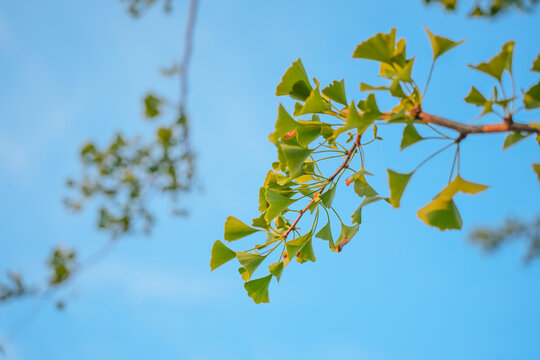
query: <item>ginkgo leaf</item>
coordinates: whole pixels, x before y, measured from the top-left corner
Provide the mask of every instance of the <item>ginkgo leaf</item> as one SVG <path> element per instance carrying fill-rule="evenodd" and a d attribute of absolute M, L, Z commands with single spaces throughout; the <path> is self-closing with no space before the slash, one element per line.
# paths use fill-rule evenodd
<path fill-rule="evenodd" d="M 456 42 L 440 36 L 433 34 L 425 25 L 424 28 L 428 36 L 431 43 L 433 54 L 433 59 L 434 61 L 443 54 L 464 42 L 464 40 L 458 41 Z"/>
<path fill-rule="evenodd" d="M 236 256 L 238 260 L 240 263 L 250 276 L 251 276 L 261 263 L 264 261 L 265 257 L 261 255 L 252 253 L 242 252 L 236 252 Z"/>
<path fill-rule="evenodd" d="M 330 222 L 328 222 L 325 226 L 318 231 L 315 235 L 317 238 L 328 241 L 330 249 L 334 249 L 334 245 Z"/>
<path fill-rule="evenodd" d="M 509 134 L 508 134 L 504 141 L 503 147 L 503 151 L 504 150 L 531 135 L 531 133 L 526 134 L 522 134 L 519 132 L 514 132 Z"/>
<path fill-rule="evenodd" d="M 442 201 L 444 200 L 437 200 L 439 201 L 434 201 L 427 206 L 419 210 L 417 214 L 419 218 L 429 225 L 439 228 L 440 230 L 457 229 L 461 229 L 462 225 L 462 220 L 458 210 L 453 200 Z"/>
<path fill-rule="evenodd" d="M 412 123 L 408 123 L 404 129 L 403 134 L 402 140 L 400 145 L 400 149 L 402 150 L 424 139 L 418 132 Z"/>
<path fill-rule="evenodd" d="M 462 221 L 458 210 L 452 198 L 459 192 L 470 194 L 474 194 L 486 190 L 488 186 L 467 181 L 457 175 L 455 179 L 442 190 L 432 201 L 417 212 L 418 217 L 427 224 L 439 228 L 440 230 L 453 229 L 461 229 Z"/>
<path fill-rule="evenodd" d="M 212 247 L 210 264 L 211 270 L 213 270 L 231 260 L 235 258 L 236 256 L 235 252 L 224 245 L 221 241 L 217 240 Z"/>
<path fill-rule="evenodd" d="M 290 205 L 296 201 L 287 197 L 282 195 L 276 191 L 272 189 L 267 189 L 266 194 L 266 199 L 269 205 L 265 217 L 266 221 L 270 221 L 276 217 Z"/>
<path fill-rule="evenodd" d="M 233 241 L 244 237 L 254 233 L 261 230 L 252 228 L 233 216 L 229 216 L 226 220 L 225 225 L 224 239 L 227 241 Z"/>
<path fill-rule="evenodd" d="M 481 63 L 475 66 L 471 65 L 468 66 L 472 68 L 485 73 L 493 77 L 499 81 L 501 81 L 503 72 L 506 70 L 512 73 L 512 62 L 514 45 L 514 41 L 509 41 L 503 45 L 501 52 L 495 56 L 488 62 Z"/>
<path fill-rule="evenodd" d="M 540 72 L 540 53 L 534 61 L 532 66 L 531 71 Z"/>
<path fill-rule="evenodd" d="M 283 261 L 280 261 L 280 262 L 273 264 L 269 265 L 269 270 L 271 274 L 275 276 L 278 282 L 279 282 L 280 278 L 284 268 L 284 264 Z"/>
<path fill-rule="evenodd" d="M 540 106 L 540 82 L 530 88 L 524 95 L 524 97 L 523 101 L 526 109 L 532 109 L 539 108 Z"/>
<path fill-rule="evenodd" d="M 305 100 L 309 96 L 312 89 L 307 74 L 300 58 L 297 61 L 293 62 L 290 68 L 286 71 L 276 89 L 276 96 L 289 95 L 296 100 Z"/>
<path fill-rule="evenodd" d="M 335 244 L 336 246 L 335 251 L 340 252 L 346 244 L 350 242 L 357 232 L 359 227 L 358 224 L 350 226 L 347 226 L 342 223 L 341 227 L 341 231 L 340 235 Z"/>
<path fill-rule="evenodd" d="M 269 136 L 269 140 L 274 143 L 276 143 L 283 136 L 287 134 L 293 130 L 297 128 L 298 124 L 288 113 L 284 107 L 280 103 L 278 110 L 278 117 L 275 126 L 276 130 L 271 134 Z"/>
<path fill-rule="evenodd" d="M 540 163 L 536 163 L 532 164 L 532 167 L 535 172 L 537 176 L 539 181 L 540 181 Z"/>
<path fill-rule="evenodd" d="M 358 45 L 353 54 L 353 58 L 361 58 L 383 62 L 391 64 L 391 59 L 394 52 L 395 45 L 396 29 L 391 29 L 390 34 L 379 33 Z"/>
<path fill-rule="evenodd" d="M 470 91 L 466 98 L 463 100 L 468 103 L 473 104 L 477 106 L 484 106 L 484 104 L 488 101 L 480 91 L 479 91 L 473 86 Z"/>
<path fill-rule="evenodd" d="M 345 90 L 345 86 L 343 78 L 341 81 L 334 81 L 328 86 L 322 90 L 322 93 L 327 96 L 331 99 L 343 105 L 347 106 L 347 100 Z"/>
<path fill-rule="evenodd" d="M 268 275 L 268 276 L 261 278 L 249 281 L 244 284 L 244 288 L 247 290 L 248 296 L 250 296 L 256 304 L 263 303 L 269 303 L 269 295 L 268 288 L 272 278 L 272 274 Z"/>
<path fill-rule="evenodd" d="M 307 114 L 319 113 L 323 113 L 328 110 L 330 110 L 330 105 L 322 97 L 319 91 L 319 87 L 312 89 L 308 97 L 307 97 L 303 106 L 295 110 L 294 115 L 297 116 Z"/>
<path fill-rule="evenodd" d="M 304 147 L 284 144 L 281 144 L 281 149 L 285 157 L 287 164 L 287 168 L 289 172 L 289 178 L 292 179 L 296 177 L 301 173 L 304 162 L 308 158 L 312 151 Z"/>
<path fill-rule="evenodd" d="M 335 197 L 335 196 L 337 185 L 335 185 L 321 195 L 320 194 L 320 198 L 324 206 L 327 208 L 331 207 L 332 204 Z"/>
<path fill-rule="evenodd" d="M 310 232 L 293 240 L 287 242 L 286 245 L 288 259 L 291 260 L 311 241 L 312 237 L 312 232 Z"/>
<path fill-rule="evenodd" d="M 389 169 L 388 170 L 389 181 L 390 193 L 391 193 L 390 198 L 390 202 L 394 208 L 398 208 L 400 205 L 400 201 L 406 187 L 413 173 L 404 174 L 395 172 Z"/>

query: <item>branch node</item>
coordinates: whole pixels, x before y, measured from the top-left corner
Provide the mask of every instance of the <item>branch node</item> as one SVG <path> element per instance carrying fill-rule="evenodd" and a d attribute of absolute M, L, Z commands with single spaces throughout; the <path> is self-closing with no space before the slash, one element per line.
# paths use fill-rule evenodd
<path fill-rule="evenodd" d="M 455 143 L 458 144 L 463 140 L 465 139 L 468 134 L 469 133 L 463 132 L 462 131 L 457 139 L 456 137 Z"/>
<path fill-rule="evenodd" d="M 411 116 L 415 118 L 413 119 L 420 120 L 420 114 L 422 113 L 422 109 L 420 104 L 418 104 L 414 106 L 411 112 Z"/>

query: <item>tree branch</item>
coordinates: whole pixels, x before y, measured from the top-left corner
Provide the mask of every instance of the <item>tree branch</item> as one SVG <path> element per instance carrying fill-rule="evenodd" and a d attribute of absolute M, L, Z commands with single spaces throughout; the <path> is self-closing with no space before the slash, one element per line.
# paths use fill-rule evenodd
<path fill-rule="evenodd" d="M 325 184 L 316 192 L 314 198 L 309 202 L 305 208 L 301 210 L 297 218 L 294 222 L 289 228 L 282 236 L 284 241 L 293 229 L 294 230 L 298 222 L 299 222 L 303 215 L 313 203 L 318 200 L 319 195 L 323 192 L 327 185 L 331 183 L 336 176 L 344 169 L 347 167 L 353 155 L 356 150 L 360 145 L 361 134 L 358 134 L 355 139 L 354 143 L 347 153 L 347 156 L 345 160 L 327 180 Z"/>
<path fill-rule="evenodd" d="M 440 126 L 457 131 L 463 138 L 469 134 L 491 133 L 515 131 L 533 133 L 540 133 L 540 128 L 533 127 L 527 124 L 511 122 L 509 121 L 503 123 L 499 123 L 482 125 L 471 125 L 465 124 L 431 114 L 420 111 L 414 117 L 424 122 Z"/>

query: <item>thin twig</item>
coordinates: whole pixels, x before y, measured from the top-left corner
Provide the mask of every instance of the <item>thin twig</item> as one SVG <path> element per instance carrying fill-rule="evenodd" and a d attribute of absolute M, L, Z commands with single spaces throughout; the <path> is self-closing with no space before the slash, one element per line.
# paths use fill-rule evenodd
<path fill-rule="evenodd" d="M 317 201 L 320 194 L 322 194 L 327 185 L 331 183 L 336 176 L 343 170 L 347 167 L 356 149 L 360 144 L 361 134 L 357 134 L 356 138 L 352 147 L 348 151 L 347 157 L 344 161 L 328 179 L 326 183 L 316 192 L 314 198 L 309 202 L 305 208 L 301 210 L 297 218 L 294 222 L 289 228 L 282 236 L 285 241 L 290 232 L 296 228 L 296 226 L 304 214 L 308 209 L 311 205 Z"/>

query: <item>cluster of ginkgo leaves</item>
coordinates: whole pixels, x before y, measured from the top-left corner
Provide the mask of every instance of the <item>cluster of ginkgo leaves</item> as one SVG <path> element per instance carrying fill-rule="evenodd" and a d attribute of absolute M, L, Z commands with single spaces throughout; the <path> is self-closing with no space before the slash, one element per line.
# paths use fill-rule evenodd
<path fill-rule="evenodd" d="M 120 134 L 116 135 L 110 144 L 102 148 L 91 142 L 85 143 L 80 152 L 80 158 L 84 166 L 82 178 L 77 181 L 70 179 L 67 183 L 69 187 L 75 190 L 75 195 L 65 200 L 65 204 L 75 211 L 81 210 L 85 204 L 92 200 L 98 200 L 98 227 L 108 232 L 114 237 L 142 228 L 145 232 L 149 232 L 153 223 L 152 212 L 148 209 L 147 200 L 149 193 L 156 191 L 167 194 L 174 200 L 182 193 L 191 190 L 194 171 L 192 151 L 187 140 L 187 119 L 182 111 L 171 125 L 156 127 L 155 138 L 145 142 L 137 138 L 128 140 Z M 162 114 L 167 103 L 156 95 L 150 94 L 144 98 L 144 115 L 149 120 L 154 120 Z M 175 214 L 184 214 L 185 210 L 175 209 Z"/>
<path fill-rule="evenodd" d="M 278 96 L 287 95 L 296 101 L 292 115 L 280 104 L 274 132 L 268 138 L 277 147 L 277 161 L 273 163 L 259 192 L 259 215 L 249 225 L 230 215 L 225 222 L 224 241 L 232 242 L 253 234 L 262 234 L 250 249 L 236 252 L 219 240 L 213 244 L 210 265 L 212 270 L 235 258 L 240 262 L 239 272 L 244 280 L 247 293 L 256 303 L 269 302 L 268 288 L 273 277 L 279 281 L 286 266 L 295 259 L 300 263 L 316 260 L 312 244 L 315 238 L 328 242 L 330 250 L 339 252 L 353 239 L 362 221 L 362 209 L 375 202 L 384 201 L 397 209 L 407 185 L 417 169 L 440 152 L 454 146 L 455 152 L 449 184 L 416 214 L 422 221 L 441 230 L 462 228 L 462 220 L 454 200 L 457 193 L 474 194 L 487 190 L 487 186 L 463 180 L 459 170 L 459 145 L 466 135 L 461 132 L 457 138 L 450 137 L 420 118 L 422 99 L 428 85 L 421 91 L 412 76 L 414 58 L 407 57 L 405 39 L 396 39 L 396 30 L 392 29 L 388 34 L 380 33 L 357 45 L 352 58 L 373 60 L 380 64 L 379 76 L 387 80 L 385 85 L 377 86 L 360 83 L 360 90 L 368 93 L 367 97 L 359 102 L 349 101 L 345 91 L 344 80 L 334 81 L 323 89 L 315 78 L 311 84 L 300 59 L 294 62 L 284 75 L 276 90 Z M 365 168 L 364 147 L 381 140 L 377 124 L 404 124 L 403 136 L 400 146 L 402 150 L 418 142 L 437 138 L 448 143 L 439 150 L 429 156 L 410 172 L 402 173 L 388 169 L 389 195 L 382 195 L 369 184 L 368 179 L 372 174 Z M 501 122 L 513 117 L 518 96 L 513 86 L 511 93 L 504 92 L 503 75 L 507 74 L 513 81 L 512 69 L 513 41 L 504 45 L 500 53 L 489 61 L 471 67 L 496 79 L 498 83 L 489 97 L 473 87 L 464 101 L 483 108 L 482 115 L 490 113 L 501 117 Z M 333 206 L 337 183 L 343 178 L 347 186 L 359 196 L 359 206 L 347 222 Z M 433 51 L 433 66 L 439 57 L 461 43 L 435 35 L 426 29 Z M 540 108 L 540 82 L 524 93 L 523 101 L 525 109 Z M 380 111 L 374 91 L 388 92 L 397 101 L 396 105 L 388 111 Z M 511 132 L 504 142 L 504 149 L 536 131 L 529 134 Z M 269 275 L 258 278 L 252 277 L 263 262 L 268 262 Z M 336 217 L 341 229 L 335 233 L 331 227 L 331 217 Z M 540 55 L 534 62 L 532 70 L 540 73 Z M 359 168 L 354 170 L 350 162 L 356 157 L 360 158 Z M 417 131 L 420 126 L 433 133 L 426 136 Z M 532 166 L 540 178 L 540 163 Z M 330 163 L 334 163 L 333 172 L 325 173 Z M 540 143 L 540 135 L 535 139 Z"/>

